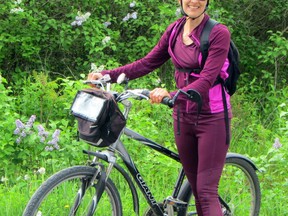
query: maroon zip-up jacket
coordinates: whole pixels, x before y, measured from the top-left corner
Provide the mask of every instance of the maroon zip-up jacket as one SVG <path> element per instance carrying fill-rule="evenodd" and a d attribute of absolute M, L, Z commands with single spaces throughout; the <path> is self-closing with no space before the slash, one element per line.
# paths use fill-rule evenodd
<path fill-rule="evenodd" d="M 175 79 L 177 88 L 186 91 L 193 88 L 201 94 L 203 103 L 201 114 L 207 114 L 223 112 L 223 105 L 221 87 L 220 85 L 213 86 L 219 74 L 224 79 L 228 76 L 226 72 L 229 65 L 227 57 L 230 44 L 230 33 L 226 26 L 219 24 L 213 28 L 209 38 L 210 47 L 209 45 L 208 55 L 203 69 L 200 74 L 190 74 L 182 72 L 175 69 Z M 181 31 L 187 17 L 182 17 L 168 26 L 158 43 L 146 56 L 130 64 L 111 70 L 105 70 L 101 72 L 104 75 L 109 74 L 113 82 L 116 82 L 118 76 L 123 73 L 131 80 L 141 77 L 151 72 L 159 67 L 171 58 L 172 63 L 174 64 L 175 68 L 184 68 L 181 64 L 181 60 L 177 59 L 173 54 L 175 39 Z M 180 96 L 175 105 L 173 110 L 177 110 L 183 113 L 197 113 L 197 104 L 187 100 L 186 96 Z M 199 57 L 198 61 L 199 63 L 199 68 L 201 63 L 200 42 L 200 36 L 205 24 L 210 17 L 206 14 L 199 26 L 196 27 L 189 36 L 194 43 L 198 47 Z M 230 98 L 228 94 L 226 94 L 226 98 L 228 106 L 228 110 L 230 110 Z M 171 92 L 172 97 L 176 92 Z"/>

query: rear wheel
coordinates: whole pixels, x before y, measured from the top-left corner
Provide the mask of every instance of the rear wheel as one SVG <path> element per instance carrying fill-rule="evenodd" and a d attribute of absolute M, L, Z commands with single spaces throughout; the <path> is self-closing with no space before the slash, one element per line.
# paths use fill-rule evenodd
<path fill-rule="evenodd" d="M 244 159 L 235 157 L 230 157 L 232 158 L 227 158 L 220 181 L 219 186 L 219 190 L 220 202 L 222 207 L 223 215 L 226 216 L 257 216 L 259 215 L 261 199 L 260 184 L 254 168 L 249 162 Z M 187 182 L 181 191 L 179 195 L 179 199 L 189 203 L 187 210 L 179 215 L 197 215 L 191 189 L 189 183 Z"/>
<path fill-rule="evenodd" d="M 75 166 L 63 170 L 55 174 L 45 181 L 30 199 L 24 211 L 23 216 L 48 215 L 52 216 L 61 215 L 92 215 L 93 209 L 98 201 L 97 202 L 98 197 L 95 195 L 98 189 L 97 183 L 99 178 L 99 174 L 91 185 L 91 180 L 97 169 L 93 167 L 83 166 Z M 106 182 L 104 191 L 98 204 L 94 215 L 101 215 L 122 216 L 122 206 L 118 190 L 109 178 Z"/>

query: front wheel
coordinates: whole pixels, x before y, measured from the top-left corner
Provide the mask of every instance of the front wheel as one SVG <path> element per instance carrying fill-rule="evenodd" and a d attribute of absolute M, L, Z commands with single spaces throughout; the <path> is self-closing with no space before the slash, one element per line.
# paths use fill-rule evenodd
<path fill-rule="evenodd" d="M 226 158 L 226 161 L 220 181 L 218 190 L 220 198 L 219 198 L 224 216 L 257 216 L 259 215 L 261 200 L 261 194 L 259 181 L 254 167 L 246 159 L 236 157 Z M 179 195 L 179 199 L 184 201 L 188 203 L 188 209 L 177 215 L 185 216 L 188 215 L 197 215 L 195 208 L 194 201 L 192 197 L 192 192 L 188 181 L 183 187 Z"/>
<path fill-rule="evenodd" d="M 76 167 L 71 167 L 58 172 L 45 181 L 34 194 L 28 203 L 24 211 L 23 216 L 54 215 L 100 215 L 122 216 L 122 206 L 119 193 L 113 182 L 109 178 L 105 184 L 105 188 L 100 200 L 99 203 L 96 196 L 98 188 L 97 183 L 100 177 L 99 174 L 91 185 L 91 181 L 97 170 L 96 168 L 87 166 L 74 166 Z M 98 204 L 95 213 L 90 212 L 94 212 L 95 202 Z"/>

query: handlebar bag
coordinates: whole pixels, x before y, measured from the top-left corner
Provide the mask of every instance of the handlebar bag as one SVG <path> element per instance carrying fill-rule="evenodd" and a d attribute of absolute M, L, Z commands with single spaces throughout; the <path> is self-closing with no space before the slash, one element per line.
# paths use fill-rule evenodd
<path fill-rule="evenodd" d="M 114 96 L 108 92 L 94 88 L 89 88 L 78 91 L 75 97 L 71 107 L 71 114 L 75 116 L 75 117 L 78 122 L 78 134 L 79 138 L 92 145 L 99 147 L 105 147 L 110 145 L 116 141 L 126 124 L 126 120 L 114 99 Z"/>

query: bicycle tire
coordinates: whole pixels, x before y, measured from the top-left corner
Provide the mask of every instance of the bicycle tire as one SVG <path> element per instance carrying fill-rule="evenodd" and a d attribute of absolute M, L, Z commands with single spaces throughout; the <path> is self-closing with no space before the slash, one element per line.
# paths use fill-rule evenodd
<path fill-rule="evenodd" d="M 225 208 L 221 200 L 220 201 L 222 207 L 223 215 L 226 216 L 258 216 L 260 211 L 261 200 L 261 196 L 260 185 L 256 171 L 249 162 L 242 158 L 232 157 L 234 158 L 227 158 L 220 181 L 219 186 L 219 195 L 228 205 L 230 209 Z M 188 182 L 186 182 L 179 194 L 178 199 L 188 203 L 188 209 L 183 210 L 178 212 L 178 216 L 197 215 L 195 206 L 194 201 L 192 198 L 192 191 Z"/>
<path fill-rule="evenodd" d="M 23 216 L 48 215 L 52 216 L 61 215 L 90 215 L 86 213 L 90 211 L 88 206 L 91 204 L 91 201 L 96 192 L 94 187 L 89 184 L 85 192 L 85 194 L 77 211 L 77 214 L 73 213 L 70 213 L 71 206 L 75 203 L 75 200 L 79 198 L 78 191 L 82 184 L 81 181 L 88 179 L 88 182 L 93 177 L 96 172 L 96 168 L 87 166 L 75 166 L 73 167 L 67 168 L 53 175 L 49 178 L 38 188 L 29 201 L 23 213 Z M 105 189 L 98 204 L 96 211 L 94 215 L 103 215 L 122 216 L 122 205 L 119 193 L 114 183 L 108 178 L 105 185 Z M 99 179 L 98 175 L 94 182 Z M 111 210 L 111 214 L 107 213 Z"/>

